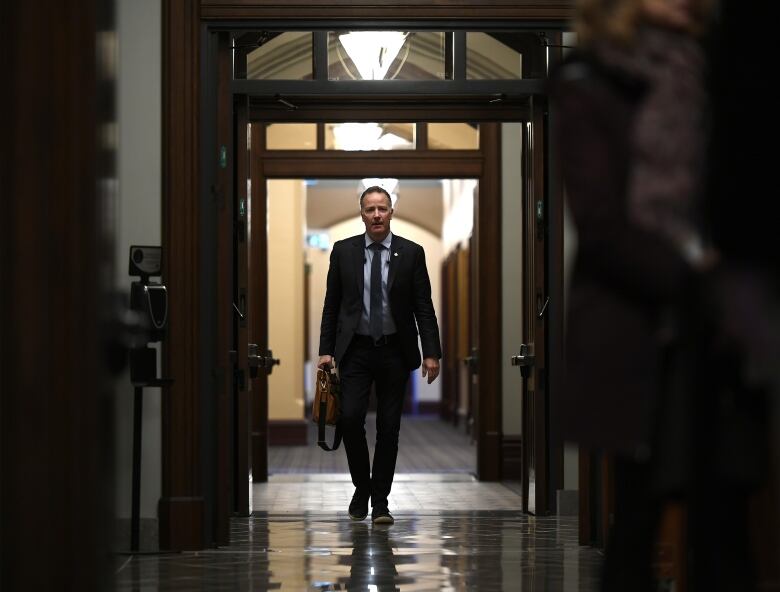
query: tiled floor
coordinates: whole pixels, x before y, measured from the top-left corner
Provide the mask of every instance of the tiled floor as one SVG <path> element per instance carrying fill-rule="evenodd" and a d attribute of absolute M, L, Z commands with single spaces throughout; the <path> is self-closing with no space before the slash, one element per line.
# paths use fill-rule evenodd
<path fill-rule="evenodd" d="M 476 469 L 476 447 L 462 426 L 457 428 L 435 416 L 420 416 L 406 415 L 402 417 L 396 473 L 474 473 Z M 270 446 L 268 458 L 270 473 L 340 473 L 349 472 L 343 446 L 334 452 L 326 452 L 316 448 L 317 428 L 311 421 L 308 432 L 308 446 Z M 372 455 L 376 437 L 375 414 L 369 413 L 366 420 L 366 437 Z M 326 437 L 329 443 L 333 439 L 333 428 L 328 427 Z M 426 454 L 419 454 L 423 448 Z"/>
<path fill-rule="evenodd" d="M 397 475 L 389 503 L 397 521 L 393 526 L 372 526 L 369 521 L 350 522 L 345 511 L 353 490 L 346 475 L 278 475 L 266 484 L 255 484 L 253 517 L 232 520 L 232 545 L 202 552 L 117 559 L 116 589 L 123 591 L 197 591 L 328 590 L 414 591 L 441 590 L 585 592 L 596 591 L 600 556 L 596 550 L 577 546 L 577 519 L 522 515 L 516 488 L 494 483 L 480 483 L 465 474 Z"/>
<path fill-rule="evenodd" d="M 472 475 L 460 474 L 407 474 L 396 475 L 388 501 L 391 511 L 398 512 L 459 511 L 484 510 L 521 510 L 521 498 L 516 488 L 499 483 L 479 483 Z M 316 474 L 312 475 L 272 475 L 267 483 L 254 485 L 253 510 L 275 514 L 286 513 L 300 513 L 302 507 L 311 512 L 344 512 L 354 491 L 349 474 Z"/>

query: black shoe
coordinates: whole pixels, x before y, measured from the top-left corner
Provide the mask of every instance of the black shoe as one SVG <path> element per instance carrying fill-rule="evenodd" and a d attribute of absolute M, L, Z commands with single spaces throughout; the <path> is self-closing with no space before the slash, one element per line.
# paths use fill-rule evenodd
<path fill-rule="evenodd" d="M 375 524 L 382 524 L 389 525 L 394 524 L 394 519 L 388 510 L 387 506 L 375 506 L 372 511 L 372 522 Z"/>
<path fill-rule="evenodd" d="M 360 521 L 366 518 L 368 514 L 368 505 L 369 497 L 360 495 L 356 490 L 349 505 L 348 513 L 350 518 L 355 521 Z"/>

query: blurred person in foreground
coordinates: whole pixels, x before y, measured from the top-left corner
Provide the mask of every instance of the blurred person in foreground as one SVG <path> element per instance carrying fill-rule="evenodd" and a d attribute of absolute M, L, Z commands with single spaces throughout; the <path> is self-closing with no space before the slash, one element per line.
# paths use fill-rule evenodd
<path fill-rule="evenodd" d="M 568 300 L 564 436 L 589 450 L 614 456 L 614 520 L 607 545 L 602 590 L 639 592 L 657 590 L 652 563 L 658 523 L 663 500 L 686 489 L 691 394 L 688 382 L 679 376 L 680 346 L 686 312 L 699 293 L 701 283 L 718 258 L 705 242 L 701 206 L 707 136 L 707 102 L 704 52 L 699 41 L 710 15 L 705 0 L 580 0 L 577 28 L 579 46 L 551 76 L 550 93 L 554 117 L 553 132 L 579 245 Z"/>
<path fill-rule="evenodd" d="M 752 555 L 759 589 L 775 589 L 780 581 L 780 401 L 780 238 L 776 217 L 768 215 L 776 190 L 776 151 L 766 148 L 766 132 L 777 129 L 777 113 L 771 75 L 777 43 L 770 30 L 773 26 L 769 1 L 720 0 L 710 42 L 712 123 L 705 207 L 706 221 L 721 260 L 708 292 L 715 317 L 719 319 L 716 344 L 718 355 L 710 365 L 710 376 L 718 395 L 716 404 L 708 407 L 709 416 L 702 421 L 701 456 L 709 459 L 710 483 L 702 482 L 702 488 L 715 489 L 716 496 L 702 490 L 695 530 L 698 539 L 706 541 L 730 541 Z M 714 583 L 737 579 L 735 575 L 724 575 L 722 571 L 736 572 L 744 561 L 734 561 L 733 552 L 716 547 L 705 559 L 701 578 L 710 577 Z M 750 532 L 746 533 L 741 521 L 733 534 L 707 515 L 714 512 L 731 517 L 746 512 L 745 496 L 750 495 Z M 720 444 L 716 449 L 704 443 L 708 440 Z"/>

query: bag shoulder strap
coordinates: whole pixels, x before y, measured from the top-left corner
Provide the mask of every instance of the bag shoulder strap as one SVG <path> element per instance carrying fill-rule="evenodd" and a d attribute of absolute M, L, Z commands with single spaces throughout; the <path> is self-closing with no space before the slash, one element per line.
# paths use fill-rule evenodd
<path fill-rule="evenodd" d="M 319 447 L 326 451 L 333 451 L 339 448 L 342 438 L 340 424 L 337 423 L 335 430 L 333 442 L 330 446 L 327 443 L 325 433 L 326 427 L 327 401 L 323 398 L 320 402 L 320 406 L 318 422 L 318 439 L 317 443 Z"/>

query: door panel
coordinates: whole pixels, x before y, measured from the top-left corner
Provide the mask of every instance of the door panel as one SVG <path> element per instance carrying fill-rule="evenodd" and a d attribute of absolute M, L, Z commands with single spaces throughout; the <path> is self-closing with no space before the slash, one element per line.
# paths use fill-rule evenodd
<path fill-rule="evenodd" d="M 471 415 L 469 406 L 472 378 L 472 368 L 476 368 L 471 349 L 472 317 L 470 302 L 470 295 L 472 282 L 470 272 L 470 248 L 466 247 L 456 246 L 443 263 L 442 288 L 442 309 L 439 316 L 441 320 L 443 356 L 442 362 L 444 370 L 442 377 L 445 381 L 442 386 L 442 417 L 458 427 L 463 418 L 467 423 Z M 468 422 L 464 429 L 470 429 Z"/>
<path fill-rule="evenodd" d="M 252 382 L 249 364 L 249 352 L 251 340 L 251 322 L 257 314 L 252 308 L 253 294 L 249 279 L 251 275 L 251 231 L 250 227 L 251 195 L 248 189 L 250 156 L 249 143 L 250 129 L 247 117 L 248 105 L 246 96 L 236 96 L 234 103 L 235 123 L 234 136 L 235 140 L 234 241 L 236 267 L 235 272 L 234 315 L 237 357 L 234 402 L 235 472 L 236 477 L 235 510 L 239 515 L 246 516 L 251 514 L 252 457 L 250 443 Z"/>
<path fill-rule="evenodd" d="M 511 362 L 519 367 L 524 378 L 522 390 L 523 410 L 523 510 L 540 516 L 549 512 L 548 478 L 547 414 L 545 338 L 548 303 L 546 291 L 545 264 L 546 244 L 544 156 L 544 121 L 542 109 L 532 101 L 531 118 L 526 124 L 523 161 L 525 182 L 525 190 L 523 196 L 523 280 L 524 286 L 523 343 L 520 350 Z"/>
<path fill-rule="evenodd" d="M 473 419 L 470 407 L 471 400 L 476 390 L 475 386 L 477 366 L 477 344 L 472 342 L 474 312 L 471 305 L 474 282 L 470 271 L 473 267 L 471 263 L 473 248 L 467 247 L 456 250 L 457 318 L 454 326 L 457 332 L 456 337 L 457 359 L 464 364 L 459 369 L 456 414 L 456 426 L 462 417 L 466 423 L 467 434 L 473 427 Z"/>
<path fill-rule="evenodd" d="M 263 123 L 251 123 L 250 128 L 250 143 L 251 147 L 250 178 L 251 206 L 248 210 L 250 214 L 251 248 L 249 253 L 250 283 L 252 296 L 251 303 L 251 343 L 256 344 L 259 354 L 263 357 L 269 351 L 268 336 L 267 218 L 267 185 L 259 158 L 265 143 L 265 127 Z M 255 482 L 264 482 L 268 480 L 268 375 L 264 368 L 259 368 L 256 377 L 252 378 L 251 433 L 252 467 L 252 477 Z"/>
<path fill-rule="evenodd" d="M 532 513 L 536 513 L 536 482 L 537 458 L 535 443 L 536 405 L 535 407 L 536 379 L 534 370 L 536 326 L 533 311 L 533 304 L 535 300 L 535 278 L 534 269 L 536 244 L 533 172 L 533 130 L 531 121 L 525 123 L 524 150 L 525 190 L 523 194 L 523 300 L 525 309 L 523 315 L 523 343 L 518 355 L 525 364 L 519 369 L 524 377 L 522 391 L 523 425 L 522 429 L 523 471 L 523 511 Z M 513 363 L 519 362 L 514 358 Z"/>
<path fill-rule="evenodd" d="M 476 189 L 474 203 L 474 229 L 468 248 L 460 252 L 461 256 L 459 260 L 461 273 L 464 283 L 461 287 L 463 305 L 468 318 L 464 324 L 463 342 L 468 345 L 463 353 L 466 366 L 469 370 L 465 382 L 466 398 L 464 403 L 466 424 L 466 431 L 470 435 L 472 444 L 476 439 L 475 432 L 479 429 L 475 424 L 479 417 L 480 375 L 480 333 L 479 328 L 480 280 L 479 276 L 480 268 L 478 257 L 479 253 L 479 193 Z"/>
<path fill-rule="evenodd" d="M 223 89 L 229 88 L 230 66 L 229 37 L 225 34 L 218 36 L 218 79 L 216 143 L 219 148 L 216 182 L 211 191 L 216 201 L 217 220 L 216 271 L 217 326 L 216 331 L 216 365 L 217 371 L 215 403 L 217 433 L 215 466 L 217 477 L 215 501 L 216 505 L 215 538 L 218 544 L 227 544 L 229 540 L 229 516 L 234 505 L 235 482 L 234 475 L 235 468 L 231 460 L 231 422 L 234 385 L 235 341 L 233 301 L 234 266 L 233 261 L 233 172 L 226 164 L 232 161 L 232 98 Z"/>
<path fill-rule="evenodd" d="M 478 387 L 473 400 L 478 446 L 477 468 L 479 480 L 494 481 L 501 479 L 502 386 L 501 375 L 502 320 L 501 313 L 501 259 L 502 255 L 501 220 L 501 138 L 500 123 L 483 123 L 480 128 L 480 148 L 484 161 L 484 169 L 478 185 L 478 196 L 475 200 L 474 232 L 476 236 L 471 277 L 475 280 L 472 305 L 474 330 L 478 333 L 471 337 L 477 345 Z"/>
<path fill-rule="evenodd" d="M 454 253 L 450 253 L 442 263 L 441 284 L 442 288 L 441 307 L 440 315 L 442 320 L 442 343 L 443 353 L 441 378 L 442 382 L 440 415 L 442 419 L 454 423 L 457 412 L 457 379 L 458 365 L 455 345 L 456 317 L 457 309 L 455 285 L 455 258 Z"/>

